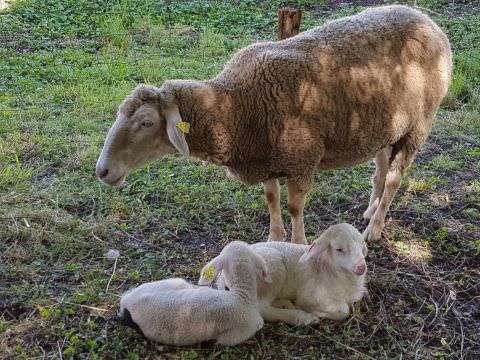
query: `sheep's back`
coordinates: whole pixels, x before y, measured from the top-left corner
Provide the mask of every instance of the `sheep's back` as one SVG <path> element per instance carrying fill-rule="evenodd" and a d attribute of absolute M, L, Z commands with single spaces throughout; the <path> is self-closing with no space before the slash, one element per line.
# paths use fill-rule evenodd
<path fill-rule="evenodd" d="M 429 18 L 418 11 L 402 6 L 388 6 L 367 10 L 357 15 L 337 20 L 283 41 L 253 44 L 238 52 L 215 81 L 227 83 L 238 110 L 235 148 L 239 154 L 236 165 L 234 158 L 231 165 L 241 174 L 250 172 L 238 160 L 250 159 L 249 168 L 259 161 L 258 173 L 268 162 L 270 175 L 291 176 L 304 172 L 300 163 L 313 164 L 325 169 L 348 166 L 370 159 L 381 149 L 398 141 L 408 133 L 417 132 L 420 142 L 430 130 L 433 117 L 449 85 L 451 70 L 451 53 L 447 37 Z M 259 181 L 260 176 L 250 182 Z"/>

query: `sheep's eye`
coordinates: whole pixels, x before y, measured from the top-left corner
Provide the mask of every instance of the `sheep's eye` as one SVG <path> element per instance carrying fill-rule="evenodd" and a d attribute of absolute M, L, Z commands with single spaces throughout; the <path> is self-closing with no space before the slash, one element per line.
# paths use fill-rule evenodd
<path fill-rule="evenodd" d="M 343 252 L 343 249 L 341 248 L 337 248 L 336 251 L 339 252 Z"/>
<path fill-rule="evenodd" d="M 143 121 L 142 124 L 142 126 L 148 128 L 152 126 L 153 126 L 153 122 L 151 121 L 145 120 L 147 121 Z"/>

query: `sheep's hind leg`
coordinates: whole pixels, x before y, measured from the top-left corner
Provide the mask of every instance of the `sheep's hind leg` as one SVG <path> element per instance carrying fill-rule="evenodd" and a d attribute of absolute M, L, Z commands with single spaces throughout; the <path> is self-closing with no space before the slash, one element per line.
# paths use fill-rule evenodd
<path fill-rule="evenodd" d="M 270 218 L 270 225 L 268 241 L 283 241 L 286 235 L 283 222 L 281 217 L 280 198 L 280 184 L 278 179 L 272 179 L 263 182 L 264 188 L 264 192 L 267 202 L 269 210 Z"/>
<path fill-rule="evenodd" d="M 412 161 L 416 151 L 414 146 L 409 142 L 409 138 L 406 137 L 394 145 L 392 149 L 392 153 L 389 160 L 389 168 L 386 175 L 385 186 L 379 205 L 363 234 L 364 237 L 367 241 L 372 240 L 377 240 L 381 238 L 381 233 L 384 227 L 385 216 L 392 202 L 394 196 L 400 186 L 402 177 L 406 169 Z"/>
<path fill-rule="evenodd" d="M 288 198 L 287 203 L 289 212 L 291 216 L 292 232 L 291 242 L 299 244 L 307 244 L 304 227 L 303 214 L 306 196 L 311 186 L 311 178 L 306 181 L 300 182 L 289 179 L 287 183 L 288 187 Z"/>
<path fill-rule="evenodd" d="M 384 190 L 386 177 L 388 171 L 389 163 L 389 159 L 391 151 L 391 146 L 382 150 L 376 154 L 374 161 L 376 166 L 375 173 L 372 177 L 372 191 L 370 199 L 368 208 L 363 215 L 363 222 L 367 225 L 377 209 L 381 199 Z"/>

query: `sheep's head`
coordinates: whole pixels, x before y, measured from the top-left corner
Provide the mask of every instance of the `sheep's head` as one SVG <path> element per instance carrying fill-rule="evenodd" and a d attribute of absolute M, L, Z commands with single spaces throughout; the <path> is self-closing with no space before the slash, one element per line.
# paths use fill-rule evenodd
<path fill-rule="evenodd" d="M 221 273 L 223 278 L 222 288 L 230 288 L 233 286 L 232 282 L 232 278 L 236 277 L 236 265 L 240 262 L 244 263 L 248 261 L 255 270 L 257 276 L 267 283 L 271 283 L 272 280 L 268 269 L 265 260 L 257 254 L 252 251 L 248 244 L 240 241 L 235 241 L 228 244 L 217 257 L 213 259 L 202 269 L 199 281 L 199 285 L 210 285 Z"/>
<path fill-rule="evenodd" d="M 107 184 L 114 186 L 121 185 L 131 170 L 169 154 L 177 152 L 188 156 L 189 151 L 184 132 L 178 125 L 182 123 L 178 107 L 175 103 L 173 94 L 164 87 L 160 88 L 144 85 L 139 85 L 124 101 L 119 107 L 116 120 L 107 135 L 102 152 L 97 162 L 96 169 L 96 176 Z"/>
<path fill-rule="evenodd" d="M 363 275 L 366 271 L 366 266 L 365 257 L 367 254 L 367 248 L 362 235 L 352 226 L 348 224 L 337 224 L 326 229 L 319 238 L 315 240 L 306 252 L 300 257 L 300 262 L 306 262 L 327 261 L 333 267 L 344 269 L 352 272 L 358 275 Z"/>

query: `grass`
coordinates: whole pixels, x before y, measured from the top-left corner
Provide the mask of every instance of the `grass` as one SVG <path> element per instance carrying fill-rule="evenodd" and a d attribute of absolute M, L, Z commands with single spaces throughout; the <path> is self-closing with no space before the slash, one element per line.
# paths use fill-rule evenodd
<path fill-rule="evenodd" d="M 95 162 L 120 100 L 139 82 L 158 84 L 169 78 L 205 79 L 216 75 L 235 50 L 255 40 L 273 38 L 277 7 L 288 2 L 224 1 L 167 2 L 127 0 L 111 2 L 103 1 L 16 0 L 0 17 L 0 220 L 0 357 L 16 359 L 45 358 L 144 358 L 150 356 L 187 358 L 396 358 L 477 358 L 480 352 L 478 296 L 480 243 L 480 184 L 480 119 L 478 108 L 480 69 L 478 65 L 479 16 L 464 4 L 452 8 L 450 1 L 437 8 L 431 0 L 417 5 L 436 11 L 434 18 L 448 33 L 455 51 L 455 80 L 430 138 L 407 175 L 389 214 L 383 240 L 369 246 L 369 299 L 357 305 L 351 319 L 340 323 L 325 321 L 315 328 L 294 328 L 281 324 L 268 324 L 256 337 L 235 348 L 197 347 L 181 349 L 152 344 L 114 322 L 120 294 L 141 282 L 175 276 L 196 280 L 201 266 L 231 240 L 262 241 L 267 238 L 268 216 L 260 185 L 248 188 L 226 179 L 223 169 L 172 156 L 133 173 L 125 186 L 115 190 L 101 185 L 94 177 Z M 305 213 L 306 233 L 310 240 L 328 225 L 344 220 L 357 225 L 369 199 L 371 162 L 354 168 L 318 173 Z M 303 29 L 361 10 L 355 7 L 339 7 L 303 0 Z M 121 253 L 116 261 L 103 256 L 113 248 Z"/>

